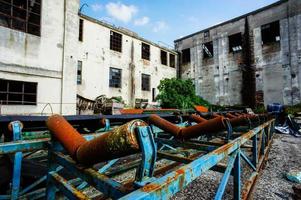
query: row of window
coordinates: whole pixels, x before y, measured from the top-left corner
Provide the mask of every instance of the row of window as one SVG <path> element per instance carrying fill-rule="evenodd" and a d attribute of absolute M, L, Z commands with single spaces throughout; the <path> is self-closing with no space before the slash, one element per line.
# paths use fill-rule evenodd
<path fill-rule="evenodd" d="M 111 67 L 110 69 L 109 76 L 109 87 L 117 88 L 121 88 L 122 73 L 122 69 L 115 68 Z M 141 79 L 141 87 L 143 91 L 150 91 L 150 75 L 144 74 L 142 74 Z M 77 83 L 79 86 L 82 82 L 82 61 L 78 61 L 77 76 Z"/>
<path fill-rule="evenodd" d="M 280 28 L 279 21 L 277 21 L 267 24 L 261 26 L 262 45 L 265 45 L 277 42 L 281 41 L 280 40 Z M 242 33 L 239 33 L 231 35 L 228 37 L 229 41 L 229 53 L 234 53 L 242 51 L 243 47 L 243 40 Z M 202 44 L 203 54 L 203 59 L 211 58 L 214 57 L 213 42 L 211 41 L 206 43 Z M 191 62 L 190 54 L 190 48 L 182 50 L 182 54 L 181 56 L 182 60 L 182 64 L 186 64 Z M 204 38 L 209 38 L 209 31 L 205 31 L 204 34 Z"/>
<path fill-rule="evenodd" d="M 121 52 L 122 52 L 122 34 L 112 31 L 110 31 L 110 49 L 114 51 Z M 141 58 L 145 60 L 149 60 L 150 61 L 151 54 L 150 53 L 150 45 L 142 42 L 141 45 Z M 165 51 L 161 50 L 160 55 L 161 64 L 167 66 L 168 64 L 168 53 Z M 82 19 L 80 19 L 79 24 L 79 41 L 83 41 L 83 34 L 84 20 Z M 174 68 L 175 66 L 175 55 L 173 54 L 169 54 L 169 66 Z"/>
<path fill-rule="evenodd" d="M 121 69 L 110 67 L 109 78 L 109 86 L 115 88 L 121 88 L 122 80 L 122 69 Z M 142 91 L 150 91 L 151 86 L 150 83 L 150 75 L 145 74 L 141 74 L 141 87 Z"/>

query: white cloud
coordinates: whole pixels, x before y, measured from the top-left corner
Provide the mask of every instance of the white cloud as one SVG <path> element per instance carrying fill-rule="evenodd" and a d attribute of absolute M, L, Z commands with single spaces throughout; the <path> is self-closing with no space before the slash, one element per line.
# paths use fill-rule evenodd
<path fill-rule="evenodd" d="M 94 12 L 98 12 L 98 11 L 102 10 L 103 6 L 101 4 L 97 3 L 93 4 L 92 3 L 91 7 Z"/>
<path fill-rule="evenodd" d="M 148 24 L 150 20 L 149 17 L 143 16 L 145 17 L 140 18 L 135 20 L 134 23 L 136 26 L 142 26 Z"/>
<path fill-rule="evenodd" d="M 112 3 L 113 2 L 106 4 L 106 10 L 109 16 L 110 15 L 112 17 L 125 23 L 128 23 L 130 20 L 131 22 L 132 17 L 138 12 L 138 8 L 136 6 L 132 5 L 127 5 L 120 3 L 122 2 Z"/>
<path fill-rule="evenodd" d="M 158 21 L 154 24 L 153 31 L 153 32 L 157 33 L 168 29 L 168 24 L 167 26 L 166 22 L 162 21 Z"/>

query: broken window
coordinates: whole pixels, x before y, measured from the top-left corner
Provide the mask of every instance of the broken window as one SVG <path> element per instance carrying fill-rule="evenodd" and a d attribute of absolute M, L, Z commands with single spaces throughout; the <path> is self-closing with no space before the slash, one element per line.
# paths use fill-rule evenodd
<path fill-rule="evenodd" d="M 190 55 L 190 48 L 189 48 L 182 50 L 182 64 L 185 64 L 190 63 L 191 60 Z"/>
<path fill-rule="evenodd" d="M 84 21 L 85 20 L 81 19 L 79 21 L 79 41 L 83 41 L 83 31 Z"/>
<path fill-rule="evenodd" d="M 140 77 L 142 77 L 142 81 L 140 82 L 142 82 L 141 87 L 143 91 L 150 91 L 150 75 L 145 74 L 141 74 L 143 75 Z"/>
<path fill-rule="evenodd" d="M 232 53 L 238 52 L 242 50 L 242 35 L 241 33 L 237 33 L 237 34 L 230 35 L 229 38 L 229 52 L 234 52 Z"/>
<path fill-rule="evenodd" d="M 212 41 L 210 42 L 205 43 L 202 45 L 203 51 L 203 56 L 204 60 L 206 58 L 212 58 L 214 56 L 213 49 L 213 43 Z"/>
<path fill-rule="evenodd" d="M 142 44 L 141 52 L 142 58 L 142 59 L 149 60 L 150 60 L 150 45 L 143 43 Z"/>
<path fill-rule="evenodd" d="M 161 64 L 163 65 L 167 65 L 167 52 L 162 50 L 161 51 Z"/>
<path fill-rule="evenodd" d="M 173 54 L 169 54 L 169 66 L 173 68 L 175 68 L 175 55 Z"/>
<path fill-rule="evenodd" d="M 82 82 L 82 61 L 78 61 L 77 70 L 77 83 L 79 86 Z"/>
<path fill-rule="evenodd" d="M 0 0 L 0 25 L 3 26 L 21 31 L 32 34 L 40 36 L 40 30 L 41 0 Z"/>
<path fill-rule="evenodd" d="M 121 88 L 121 77 L 122 71 L 121 69 L 113 68 L 111 67 L 110 69 L 109 84 L 110 87 L 119 88 Z"/>
<path fill-rule="evenodd" d="M 115 51 L 122 52 L 122 35 L 116 32 L 112 31 L 110 33 L 110 49 Z"/>
<path fill-rule="evenodd" d="M 267 44 L 277 42 L 281 41 L 280 40 L 280 28 L 279 21 L 277 21 L 267 24 L 261 26 L 261 32 L 262 40 L 262 44 Z"/>
<path fill-rule="evenodd" d="M 0 105 L 36 105 L 37 103 L 37 83 L 29 82 L 16 81 L 0 79 Z"/>

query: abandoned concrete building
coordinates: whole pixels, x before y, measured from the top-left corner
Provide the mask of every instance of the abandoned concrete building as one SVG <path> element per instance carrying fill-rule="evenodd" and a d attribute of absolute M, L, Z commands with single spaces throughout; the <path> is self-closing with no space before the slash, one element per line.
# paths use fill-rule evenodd
<path fill-rule="evenodd" d="M 157 86 L 162 78 L 176 77 L 177 54 L 175 51 L 165 48 L 142 38 L 130 31 L 110 25 L 83 15 L 79 13 L 79 0 L 22 0 L 18 1 L 6 0 L 0 0 L 0 114 L 47 114 L 51 113 L 76 114 L 76 99 L 78 95 L 91 100 L 102 94 L 109 96 L 122 96 L 126 104 L 131 105 L 137 97 L 154 101 Z"/>
<path fill-rule="evenodd" d="M 267 104 L 275 102 L 290 105 L 300 103 L 301 83 L 301 0 L 282 0 L 273 4 L 252 12 L 206 29 L 179 39 L 175 41 L 175 48 L 180 54 L 179 59 L 178 75 L 182 78 L 192 78 L 195 82 L 197 94 L 201 96 L 210 102 L 217 104 L 228 105 L 233 105 L 242 104 L 254 106 L 256 104 Z"/>

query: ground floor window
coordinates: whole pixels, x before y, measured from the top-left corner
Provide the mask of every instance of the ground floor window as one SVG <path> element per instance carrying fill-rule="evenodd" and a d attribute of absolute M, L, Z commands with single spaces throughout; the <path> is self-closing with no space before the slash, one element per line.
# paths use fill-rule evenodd
<path fill-rule="evenodd" d="M 141 86 L 143 91 L 150 91 L 150 75 L 144 74 L 142 74 L 142 82 Z"/>
<path fill-rule="evenodd" d="M 31 82 L 16 81 L 10 80 L 0 79 L 0 105 L 36 105 L 37 103 L 37 83 Z"/>
<path fill-rule="evenodd" d="M 117 88 L 121 88 L 121 77 L 122 71 L 121 69 L 113 68 L 111 66 L 110 70 L 109 79 L 110 77 L 109 82 L 109 86 L 112 87 Z"/>

